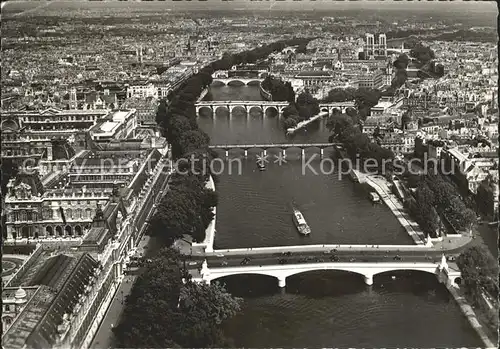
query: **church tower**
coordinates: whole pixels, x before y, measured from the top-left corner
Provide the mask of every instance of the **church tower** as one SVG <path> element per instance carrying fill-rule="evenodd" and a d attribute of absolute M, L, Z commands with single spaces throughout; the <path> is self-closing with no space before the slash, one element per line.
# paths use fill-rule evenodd
<path fill-rule="evenodd" d="M 77 99 L 76 88 L 72 88 L 70 92 L 70 109 L 73 109 L 71 110 L 77 109 Z"/>

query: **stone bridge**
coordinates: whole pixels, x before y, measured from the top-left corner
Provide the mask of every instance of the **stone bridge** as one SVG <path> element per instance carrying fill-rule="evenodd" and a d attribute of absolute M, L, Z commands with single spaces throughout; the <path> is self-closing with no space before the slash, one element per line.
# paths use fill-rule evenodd
<path fill-rule="evenodd" d="M 287 277 L 305 272 L 323 270 L 336 270 L 349 272 L 358 274 L 364 277 L 364 280 L 367 285 L 372 285 L 374 276 L 381 273 L 404 270 L 413 271 L 420 271 L 436 275 L 440 281 L 455 285 L 460 277 L 460 272 L 449 267 L 443 254 L 443 258 L 440 263 L 424 262 L 354 262 L 345 263 L 333 262 L 314 263 L 263 265 L 252 265 L 219 267 L 209 268 L 206 261 L 203 262 L 200 272 L 193 280 L 197 282 L 204 282 L 208 284 L 212 281 L 227 276 L 245 274 L 251 274 L 264 275 L 274 277 L 278 280 L 279 287 L 285 287 Z"/>
<path fill-rule="evenodd" d="M 211 109 L 212 115 L 216 115 L 216 111 L 220 108 L 223 108 L 228 110 L 231 117 L 234 109 L 238 107 L 244 109 L 248 115 L 251 109 L 256 108 L 262 112 L 264 116 L 268 113 L 266 112 L 271 109 L 277 112 L 279 116 L 281 116 L 284 108 L 288 106 L 288 102 L 282 101 L 202 101 L 195 103 L 196 111 L 196 115 L 199 116 L 200 109 L 205 107 Z"/>
<path fill-rule="evenodd" d="M 212 115 L 216 115 L 216 111 L 220 108 L 228 109 L 230 117 L 234 109 L 238 107 L 244 109 L 248 115 L 251 109 L 256 108 L 262 112 L 264 116 L 268 113 L 266 112 L 271 109 L 277 112 L 279 117 L 281 117 L 283 110 L 290 104 L 285 101 L 200 101 L 195 104 L 196 112 L 196 116 L 199 116 L 200 108 L 208 108 L 212 111 Z M 319 105 L 321 112 L 327 112 L 329 117 L 336 110 L 343 113 L 349 108 L 354 108 L 355 106 L 354 102 L 339 102 L 335 103 L 323 103 Z"/>
<path fill-rule="evenodd" d="M 229 150 L 234 149 L 243 149 L 245 157 L 247 157 L 249 149 L 263 149 L 263 156 L 267 155 L 267 150 L 272 148 L 281 149 L 283 156 L 286 156 L 286 149 L 291 148 L 297 148 L 301 149 L 301 156 L 304 157 L 306 148 L 318 148 L 320 151 L 320 155 L 323 156 L 325 148 L 333 147 L 341 143 L 285 143 L 279 144 L 270 143 L 266 144 L 236 144 L 216 145 L 212 145 L 208 147 L 211 149 L 221 149 L 225 151 L 226 158 L 229 154 Z"/>
<path fill-rule="evenodd" d="M 259 78 L 254 78 L 234 77 L 216 77 L 215 79 L 214 77 L 212 83 L 221 83 L 225 85 L 229 85 L 230 83 L 237 82 L 241 83 L 245 85 L 254 85 L 258 86 L 265 79 Z"/>

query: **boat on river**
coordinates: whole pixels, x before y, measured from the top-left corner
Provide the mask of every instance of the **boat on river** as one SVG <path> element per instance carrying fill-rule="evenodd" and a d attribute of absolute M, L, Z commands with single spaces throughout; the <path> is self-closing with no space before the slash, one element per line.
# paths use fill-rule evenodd
<path fill-rule="evenodd" d="M 266 167 L 264 163 L 260 161 L 257 161 L 257 166 L 260 171 L 262 171 L 266 170 Z"/>
<path fill-rule="evenodd" d="M 376 203 L 380 201 L 380 197 L 379 197 L 378 193 L 374 192 L 370 192 L 369 197 L 370 195 L 370 200 L 374 203 Z"/>
<path fill-rule="evenodd" d="M 297 229 L 301 235 L 308 236 L 311 232 L 311 230 L 304 217 L 300 210 L 294 206 L 292 206 L 293 210 L 293 217 L 294 225 L 295 223 Z"/>

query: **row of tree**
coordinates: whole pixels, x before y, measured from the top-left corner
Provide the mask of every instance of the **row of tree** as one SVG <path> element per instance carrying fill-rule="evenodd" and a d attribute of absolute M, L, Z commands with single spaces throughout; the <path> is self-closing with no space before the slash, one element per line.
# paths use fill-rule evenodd
<path fill-rule="evenodd" d="M 113 330 L 117 340 L 117 347 L 124 348 L 168 348 L 224 347 L 233 346 L 224 336 L 221 326 L 223 322 L 236 314 L 240 309 L 242 300 L 231 296 L 220 284 L 216 283 L 209 285 L 191 282 L 190 277 L 182 266 L 182 258 L 177 251 L 168 248 L 161 250 L 141 275 L 137 279 L 130 294 L 126 299 L 126 304 L 120 323 Z"/>
<path fill-rule="evenodd" d="M 433 50 L 415 39 L 406 41 L 405 46 L 410 49 L 410 55 L 414 60 L 415 66 L 421 70 L 418 73 L 418 77 L 423 78 L 431 77 L 432 78 L 438 78 L 444 76 L 444 68 L 442 64 L 436 64 L 434 60 L 435 58 L 435 54 Z M 404 85 L 408 77 L 407 70 L 410 60 L 407 54 L 402 53 L 394 62 L 393 65 L 395 69 L 395 75 L 391 82 L 391 89 L 392 91 Z"/>
<path fill-rule="evenodd" d="M 185 162 L 178 162 L 182 172 L 188 175 L 173 174 L 170 183 L 170 189 L 162 200 L 155 214 L 151 220 L 148 230 L 148 235 L 160 237 L 168 245 L 185 234 L 190 234 L 194 241 L 201 242 L 205 237 L 205 231 L 213 217 L 212 209 L 217 203 L 217 194 L 204 187 L 210 173 L 204 173 L 201 163 L 211 161 L 208 147 L 210 140 L 208 135 L 199 128 L 196 119 L 195 104 L 200 95 L 213 81 L 212 74 L 218 70 L 228 70 L 234 65 L 253 63 L 266 57 L 271 53 L 291 45 L 297 45 L 309 42 L 310 39 L 293 39 L 281 41 L 233 55 L 226 54 L 219 60 L 211 63 L 189 78 L 184 83 L 175 93 L 171 93 L 166 100 L 161 101 L 157 111 L 156 120 L 161 129 L 164 136 L 171 146 L 171 153 L 174 160 L 181 159 Z M 189 171 L 195 167 L 196 171 Z"/>
<path fill-rule="evenodd" d="M 290 82 L 285 82 L 278 78 L 268 75 L 262 82 L 262 88 L 270 93 L 273 101 L 287 101 L 291 103 L 295 101 L 295 93 L 292 86 Z"/>
<path fill-rule="evenodd" d="M 306 120 L 316 115 L 320 112 L 319 101 L 311 95 L 308 91 L 304 91 L 298 96 L 296 101 L 290 103 L 283 111 L 283 125 L 285 130 L 289 128 L 294 127 L 301 121 Z"/>
<path fill-rule="evenodd" d="M 476 221 L 476 216 L 474 212 L 465 205 L 456 188 L 449 182 L 439 175 L 428 174 L 425 178 L 430 190 L 428 191 L 433 195 L 427 197 L 427 200 L 436 208 L 437 212 L 444 216 L 453 227 L 458 230 L 470 230 Z"/>
<path fill-rule="evenodd" d="M 468 248 L 458 256 L 456 263 L 461 272 L 465 293 L 475 306 L 482 304 L 481 300 L 483 291 L 487 292 L 493 297 L 497 297 L 499 292 L 498 279 L 499 272 L 498 261 L 493 258 L 488 250 L 483 245 L 479 245 Z M 495 332 L 498 328 L 498 316 L 496 316 L 496 321 Z"/>
<path fill-rule="evenodd" d="M 429 198 L 433 199 L 433 194 L 427 183 L 421 180 L 417 186 L 414 200 L 411 199 L 405 202 L 405 205 L 409 211 L 410 214 L 415 220 L 424 233 L 434 238 L 437 237 L 441 226 L 440 218 L 433 204 L 426 201 Z"/>
<path fill-rule="evenodd" d="M 366 88 L 335 88 L 330 90 L 327 96 L 323 99 L 323 103 L 354 101 L 357 112 L 357 118 L 364 121 L 370 113 L 371 108 L 377 104 L 382 94 L 378 89 Z"/>
<path fill-rule="evenodd" d="M 416 202 L 416 206 L 410 206 L 410 212 L 419 224 L 423 231 L 435 237 L 441 225 L 441 217 L 445 218 L 456 230 L 464 230 L 471 229 L 476 221 L 476 216 L 473 210 L 467 208 L 454 186 L 439 175 L 429 174 L 421 178 L 415 193 Z"/>
<path fill-rule="evenodd" d="M 281 79 L 269 76 L 262 82 L 262 88 L 270 92 L 274 101 L 288 101 L 289 105 L 283 110 L 283 125 L 285 130 L 292 127 L 295 127 L 300 121 L 309 119 L 320 112 L 319 105 L 319 101 L 311 95 L 309 91 L 304 91 L 295 98 L 295 93 L 290 82 L 285 82 Z"/>
<path fill-rule="evenodd" d="M 204 186 L 206 181 L 204 176 L 191 173 L 190 168 L 183 169 L 181 164 L 181 171 L 188 174 L 182 174 L 174 173 L 171 178 L 169 184 L 169 190 L 158 205 L 157 210 L 155 214 L 150 221 L 148 229 L 148 235 L 158 237 L 162 242 L 168 246 L 172 245 L 174 241 L 181 238 L 185 234 L 189 234 L 195 242 L 202 242 L 205 238 L 205 232 L 214 216 L 212 208 L 216 206 L 218 202 L 218 197 L 216 192 Z M 193 164 L 186 162 L 184 166 L 195 166 L 200 163 Z M 200 167 L 196 172 L 202 172 Z"/>
<path fill-rule="evenodd" d="M 361 127 L 357 122 L 357 113 L 347 114 L 338 113 L 331 116 L 327 122 L 327 126 L 331 133 L 329 140 L 331 142 L 335 142 L 337 141 L 343 143 L 349 157 L 354 161 L 358 156 L 361 161 L 369 159 L 376 162 L 378 170 L 382 170 L 383 166 L 385 166 L 385 171 L 392 171 L 392 159 L 395 157 L 392 151 L 383 147 L 376 143 L 371 141 L 368 136 L 361 131 Z"/>
<path fill-rule="evenodd" d="M 165 347 L 229 347 L 233 345 L 224 336 L 221 325 L 227 319 L 233 316 L 240 310 L 241 300 L 233 297 L 219 284 L 206 285 L 193 283 L 181 265 L 182 259 L 176 251 L 168 248 L 163 250 L 159 254 L 139 277 L 126 301 L 126 305 L 121 323 L 114 329 L 119 347 L 137 348 L 142 347 L 160 348 Z M 161 101 L 157 114 L 157 122 L 167 140 L 172 146 L 172 156 L 179 165 L 179 173 L 174 173 L 170 179 L 168 192 L 161 202 L 148 228 L 148 234 L 160 237 L 168 246 L 184 234 L 191 234 L 195 241 L 204 241 L 206 228 L 213 218 L 212 209 L 217 203 L 217 194 L 205 187 L 208 174 L 203 172 L 203 165 L 199 160 L 210 161 L 212 155 L 208 150 L 209 138 L 196 124 L 194 104 L 200 94 L 212 81 L 212 75 L 215 70 L 227 70 L 235 64 L 251 63 L 287 46 L 309 41 L 306 39 L 295 39 L 276 43 L 232 56 L 228 55 L 204 68 L 197 74 L 188 79 L 179 90 L 168 98 L 170 102 Z"/>

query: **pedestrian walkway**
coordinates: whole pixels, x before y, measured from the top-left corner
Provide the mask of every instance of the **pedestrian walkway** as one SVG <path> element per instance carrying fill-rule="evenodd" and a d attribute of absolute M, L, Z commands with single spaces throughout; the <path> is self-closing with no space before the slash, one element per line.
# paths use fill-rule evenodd
<path fill-rule="evenodd" d="M 364 175 L 366 182 L 374 189 L 375 189 L 382 199 L 391 210 L 410 236 L 412 237 L 416 244 L 425 244 L 426 240 L 425 235 L 416 222 L 415 223 L 404 210 L 403 206 L 396 196 L 392 193 L 387 185 L 387 180 L 383 177 L 371 175 Z"/>

